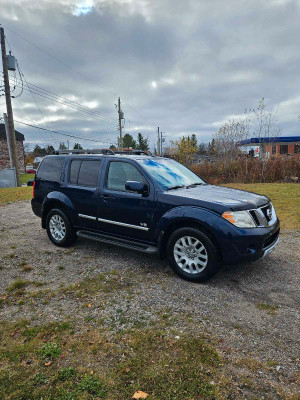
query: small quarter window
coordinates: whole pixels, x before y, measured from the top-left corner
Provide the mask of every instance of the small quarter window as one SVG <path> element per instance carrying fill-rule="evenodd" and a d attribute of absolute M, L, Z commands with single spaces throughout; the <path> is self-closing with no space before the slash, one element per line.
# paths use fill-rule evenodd
<path fill-rule="evenodd" d="M 64 158 L 52 156 L 49 156 L 42 161 L 39 167 L 37 174 L 37 178 L 50 181 L 55 181 L 60 182 L 61 175 L 62 169 L 64 162 Z"/>
<path fill-rule="evenodd" d="M 125 186 L 126 181 L 136 181 L 144 183 L 147 183 L 143 175 L 139 172 L 137 168 L 131 164 L 126 162 L 119 162 L 115 161 L 110 163 L 109 168 L 107 183 L 107 188 L 113 190 L 126 191 Z"/>
<path fill-rule="evenodd" d="M 69 180 L 70 184 L 78 185 L 77 184 L 79 171 L 81 163 L 81 160 L 74 160 L 71 162 L 70 173 L 70 178 Z"/>
<path fill-rule="evenodd" d="M 97 187 L 101 161 L 91 160 L 72 160 L 70 168 L 69 180 L 70 184 L 82 186 Z"/>

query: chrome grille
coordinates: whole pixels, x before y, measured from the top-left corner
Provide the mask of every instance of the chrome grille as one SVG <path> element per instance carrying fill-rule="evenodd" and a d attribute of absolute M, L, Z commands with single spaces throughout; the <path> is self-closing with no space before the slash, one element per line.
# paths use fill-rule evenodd
<path fill-rule="evenodd" d="M 271 226 L 276 222 L 277 218 L 275 210 L 271 202 L 268 204 L 259 208 L 251 210 L 249 210 L 249 212 L 255 223 L 257 227 L 267 227 Z"/>

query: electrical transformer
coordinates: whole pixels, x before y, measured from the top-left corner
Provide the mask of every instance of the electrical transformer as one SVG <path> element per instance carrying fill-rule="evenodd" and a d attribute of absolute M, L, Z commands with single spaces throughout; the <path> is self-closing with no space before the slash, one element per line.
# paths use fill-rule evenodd
<path fill-rule="evenodd" d="M 16 61 L 14 56 L 10 54 L 12 53 L 10 52 L 9 51 L 9 55 L 6 56 L 7 62 L 7 67 L 9 71 L 15 71 L 16 69 Z"/>

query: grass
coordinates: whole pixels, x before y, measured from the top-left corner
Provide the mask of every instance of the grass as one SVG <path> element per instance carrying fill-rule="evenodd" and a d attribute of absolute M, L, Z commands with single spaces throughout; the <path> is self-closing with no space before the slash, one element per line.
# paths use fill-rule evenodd
<path fill-rule="evenodd" d="M 22 184 L 27 184 L 27 181 L 31 179 L 34 179 L 35 178 L 35 174 L 31 174 L 25 173 L 24 174 L 20 174 L 21 185 Z"/>
<path fill-rule="evenodd" d="M 177 332 L 171 334 L 154 328 L 143 330 L 137 329 L 114 334 L 104 330 L 83 327 L 75 334 L 67 323 L 65 329 L 61 329 L 61 324 L 53 323 L 41 326 L 29 326 L 28 320 L 15 324 L 0 324 L 0 399 L 24 399 L 28 400 L 47 399 L 62 399 L 86 400 L 90 399 L 123 400 L 130 399 L 136 391 L 141 390 L 149 394 L 148 400 L 215 399 L 223 399 L 222 393 L 227 386 L 222 373 L 223 366 L 220 357 L 212 345 L 207 343 L 204 338 L 181 334 L 179 339 L 175 339 Z"/>
<path fill-rule="evenodd" d="M 14 202 L 26 200 L 30 200 L 32 197 L 32 187 L 18 187 L 14 188 L 0 188 L 0 205 L 5 205 L 10 202 Z"/>
<path fill-rule="evenodd" d="M 231 184 L 226 184 L 226 186 L 240 189 L 268 196 L 271 200 L 275 208 L 277 215 L 281 222 L 281 226 L 283 229 L 294 230 L 300 230 L 300 184 L 278 183 L 269 183 L 247 184 L 233 183 Z"/>
<path fill-rule="evenodd" d="M 278 309 L 278 306 L 264 303 L 258 303 L 257 306 L 260 310 L 263 310 L 267 312 L 267 313 L 272 315 L 275 314 Z"/>

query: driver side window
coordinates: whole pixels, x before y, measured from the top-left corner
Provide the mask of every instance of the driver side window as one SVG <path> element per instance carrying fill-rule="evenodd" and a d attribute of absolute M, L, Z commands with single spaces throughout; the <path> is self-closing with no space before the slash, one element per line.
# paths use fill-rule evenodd
<path fill-rule="evenodd" d="M 125 162 L 114 161 L 110 162 L 107 181 L 107 188 L 111 190 L 126 191 L 125 186 L 126 181 L 136 181 L 144 183 L 147 183 L 145 179 L 135 166 L 129 163 Z"/>

